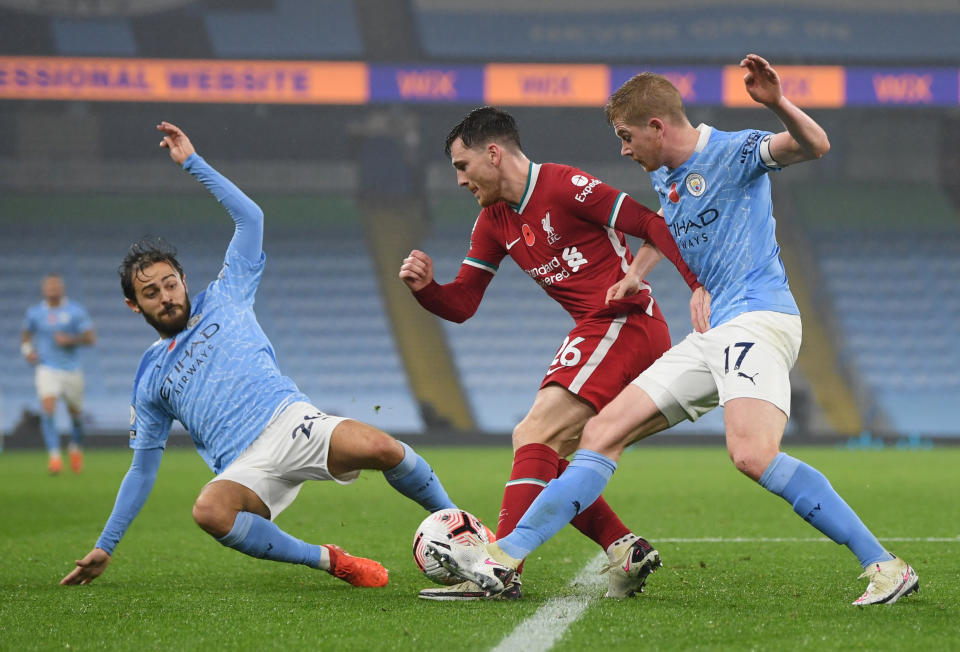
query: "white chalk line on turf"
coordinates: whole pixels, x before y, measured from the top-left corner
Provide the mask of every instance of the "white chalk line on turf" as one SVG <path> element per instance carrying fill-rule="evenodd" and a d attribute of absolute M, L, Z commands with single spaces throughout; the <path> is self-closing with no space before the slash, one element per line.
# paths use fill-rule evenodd
<path fill-rule="evenodd" d="M 607 556 L 601 552 L 589 562 L 570 583 L 569 587 L 581 587 L 587 590 L 582 594 L 550 599 L 529 618 L 521 623 L 495 647 L 491 652 L 512 652 L 519 649 L 528 652 L 548 652 L 567 630 L 599 597 L 599 589 L 606 582 L 599 572 Z M 653 538 L 658 543 L 793 543 L 833 542 L 825 537 L 695 537 L 691 538 Z M 952 537 L 881 537 L 880 541 L 927 543 L 960 543 L 960 536 Z"/>
<path fill-rule="evenodd" d="M 587 589 L 582 594 L 550 599 L 529 618 L 521 623 L 493 649 L 493 652 L 513 652 L 520 649 L 526 652 L 547 652 L 562 637 L 570 625 L 578 619 L 589 606 L 599 598 L 598 588 L 606 583 L 605 577 L 599 574 L 601 567 L 607 560 L 606 554 L 601 552 L 589 562 L 570 583 L 569 587 L 581 587 Z"/>
<path fill-rule="evenodd" d="M 789 543 L 833 542 L 825 537 L 707 537 L 685 538 L 665 538 L 654 537 L 650 540 L 658 544 L 667 543 Z M 950 543 L 960 543 L 960 536 L 955 537 L 878 537 L 879 541 L 898 542 L 909 542 Z"/>

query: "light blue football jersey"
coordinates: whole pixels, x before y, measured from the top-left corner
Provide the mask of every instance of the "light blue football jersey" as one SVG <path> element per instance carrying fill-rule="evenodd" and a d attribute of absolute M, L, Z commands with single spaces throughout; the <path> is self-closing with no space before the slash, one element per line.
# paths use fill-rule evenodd
<path fill-rule="evenodd" d="M 78 346 L 64 347 L 55 344 L 54 333 L 61 332 L 71 336 L 77 336 L 93 328 L 93 323 L 86 309 L 80 304 L 65 297 L 59 306 L 53 307 L 42 301 L 28 308 L 23 324 L 23 330 L 30 332 L 33 336 L 32 340 L 38 357 L 38 363 L 59 370 L 72 371 L 80 369 L 81 364 Z"/>
<path fill-rule="evenodd" d="M 257 262 L 243 256 L 236 236 L 228 248 L 220 275 L 193 299 L 190 318 L 186 329 L 174 338 L 158 340 L 144 354 L 135 379 L 132 400 L 130 442 L 132 448 L 164 448 L 173 419 L 180 421 L 190 434 L 199 453 L 214 472 L 220 473 L 256 439 L 275 413 L 295 401 L 309 401 L 291 379 L 281 374 L 272 345 L 257 321 L 254 311 L 255 292 L 261 280 L 266 256 L 260 250 Z M 249 214 L 261 212 L 256 204 L 197 156 L 183 166 L 202 181 L 230 211 L 238 225 L 238 235 L 243 224 L 249 237 L 262 238 L 262 220 L 257 233 L 251 233 Z"/>
<path fill-rule="evenodd" d="M 651 181 L 660 199 L 664 217 L 685 261 L 711 295 L 711 326 L 717 326 L 745 312 L 766 310 L 791 314 L 800 314 L 790 290 L 775 235 L 769 171 L 779 169 L 766 164 L 760 156 L 760 143 L 773 134 L 757 130 L 723 132 L 706 125 L 699 125 L 700 137 L 694 152 L 686 162 L 674 169 L 664 166 L 651 173 Z"/>

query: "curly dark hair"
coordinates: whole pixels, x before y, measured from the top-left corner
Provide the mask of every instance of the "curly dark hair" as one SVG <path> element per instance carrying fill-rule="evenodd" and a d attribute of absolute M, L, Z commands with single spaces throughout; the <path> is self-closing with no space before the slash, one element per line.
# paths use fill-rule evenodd
<path fill-rule="evenodd" d="M 176 257 L 177 249 L 163 238 L 158 236 L 146 236 L 131 244 L 118 270 L 124 295 L 128 300 L 136 302 L 133 280 L 134 274 L 155 263 L 166 262 L 172 266 L 182 278 L 184 270 Z"/>
<path fill-rule="evenodd" d="M 489 106 L 484 106 L 473 110 L 457 125 L 452 129 L 445 141 L 445 154 L 450 157 L 453 142 L 458 138 L 462 140 L 465 147 L 470 148 L 491 141 L 497 141 L 514 146 L 518 151 L 522 149 L 515 119 L 505 111 Z"/>

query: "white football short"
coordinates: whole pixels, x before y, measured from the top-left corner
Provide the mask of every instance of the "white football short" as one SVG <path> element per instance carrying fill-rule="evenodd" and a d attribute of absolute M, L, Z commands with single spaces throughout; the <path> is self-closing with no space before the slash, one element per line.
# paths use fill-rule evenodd
<path fill-rule="evenodd" d="M 295 402 L 271 420 L 254 442 L 220 474 L 210 482 L 229 480 L 251 489 L 267 505 L 272 520 L 291 504 L 298 494 L 305 480 L 331 480 L 344 485 L 352 483 L 360 474 L 359 470 L 349 472 L 340 477 L 333 477 L 326 466 L 331 436 L 335 426 L 348 419 L 343 417 L 328 415 L 307 402 Z"/>
<path fill-rule="evenodd" d="M 800 316 L 770 311 L 746 312 L 702 334 L 694 332 L 666 352 L 633 382 L 648 394 L 671 425 L 687 419 L 694 421 L 710 410 L 732 399 L 745 397 L 763 399 L 773 404 L 790 417 L 790 391 L 789 373 L 799 354 L 802 332 Z"/>
<path fill-rule="evenodd" d="M 35 383 L 37 394 L 41 400 L 46 397 L 62 398 L 73 411 L 83 411 L 84 379 L 82 370 L 63 370 L 43 365 L 37 365 L 35 371 Z"/>

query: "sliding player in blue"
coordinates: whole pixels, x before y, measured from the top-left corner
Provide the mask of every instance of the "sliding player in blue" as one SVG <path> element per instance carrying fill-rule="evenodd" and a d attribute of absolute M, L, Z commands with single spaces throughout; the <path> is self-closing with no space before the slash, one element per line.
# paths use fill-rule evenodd
<path fill-rule="evenodd" d="M 130 438 L 134 459 L 121 485 L 114 508 L 96 545 L 60 583 L 88 584 L 103 572 L 120 540 L 152 490 L 173 418 L 179 420 L 191 435 L 199 454 L 217 475 L 201 491 L 192 509 L 195 522 L 222 544 L 257 558 L 300 564 L 325 571 L 355 586 L 378 587 L 388 583 L 388 571 L 374 560 L 351 556 L 334 544 L 316 545 L 297 539 L 276 526 L 272 520 L 294 500 L 305 480 L 332 480 L 339 484 L 351 484 L 363 469 L 380 470 L 395 489 L 431 511 L 455 507 L 429 465 L 407 445 L 364 423 L 320 412 L 292 381 L 280 373 L 272 345 L 258 325 L 253 309 L 254 296 L 264 271 L 263 213 L 257 205 L 197 155 L 188 137 L 178 127 L 166 122 L 157 125 L 172 159 L 197 179 L 224 205 L 236 224 L 220 275 L 190 302 L 183 270 L 171 247 L 161 238 L 134 242 L 118 271 L 127 305 L 161 335 L 144 354 L 134 381 Z"/>
<path fill-rule="evenodd" d="M 776 239 L 768 172 L 824 155 L 829 149 L 828 137 L 818 124 L 783 96 L 779 76 L 765 60 L 753 53 L 741 61 L 747 93 L 775 113 L 787 129 L 776 134 L 756 130 L 722 132 L 704 124 L 694 128 L 684 112 L 679 91 L 663 76 L 644 72 L 627 81 L 606 104 L 606 114 L 622 144 L 621 153 L 645 167 L 661 200 L 661 209 L 685 260 L 712 297 L 709 331 L 693 333 L 665 353 L 585 425 L 579 451 L 567 469 L 540 494 L 510 534 L 487 547 L 458 548 L 447 555 L 439 549 L 434 556 L 450 570 L 496 594 L 521 561 L 597 498 L 609 481 L 625 446 L 686 419 L 695 420 L 718 405 L 723 405 L 728 452 L 737 469 L 789 503 L 797 514 L 829 538 L 848 547 L 862 566 L 869 585 L 855 605 L 891 603 L 919 588 L 918 576 L 908 564 L 887 551 L 819 471 L 779 450 L 790 409 L 789 372 L 797 358 L 801 340 L 801 319 L 787 282 Z M 648 564 L 646 559 L 632 558 L 627 564 Z"/>

